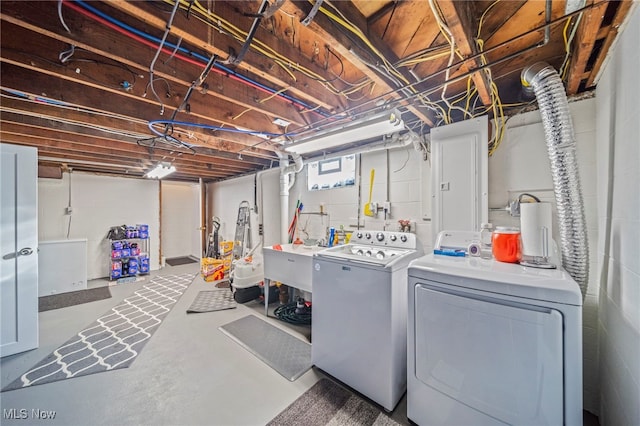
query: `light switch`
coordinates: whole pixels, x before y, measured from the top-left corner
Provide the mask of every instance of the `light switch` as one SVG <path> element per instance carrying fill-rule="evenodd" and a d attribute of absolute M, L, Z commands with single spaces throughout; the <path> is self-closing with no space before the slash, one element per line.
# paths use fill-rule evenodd
<path fill-rule="evenodd" d="M 440 185 L 440 190 L 443 191 L 449 191 L 450 187 L 450 186 L 449 182 L 441 182 Z"/>

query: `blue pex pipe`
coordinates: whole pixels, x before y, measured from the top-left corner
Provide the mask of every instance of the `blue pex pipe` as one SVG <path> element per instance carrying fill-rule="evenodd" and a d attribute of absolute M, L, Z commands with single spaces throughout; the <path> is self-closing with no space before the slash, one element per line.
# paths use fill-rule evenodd
<path fill-rule="evenodd" d="M 229 75 L 232 75 L 246 82 L 261 88 L 267 91 L 302 107 L 306 109 L 312 110 L 316 107 L 309 105 L 302 101 L 284 93 L 276 93 L 279 91 L 268 86 L 264 85 L 220 64 L 216 63 L 214 67 L 219 69 Z M 77 4 L 106 20 L 141 37 L 154 42 L 160 44 L 162 40 L 143 32 L 120 21 L 89 5 L 81 0 L 74 0 Z M 209 60 L 209 58 L 180 46 L 180 47 L 167 41 L 163 44 L 200 60 L 206 64 Z M 321 110 L 314 110 L 318 113 L 325 117 L 330 117 L 331 115 Z"/>

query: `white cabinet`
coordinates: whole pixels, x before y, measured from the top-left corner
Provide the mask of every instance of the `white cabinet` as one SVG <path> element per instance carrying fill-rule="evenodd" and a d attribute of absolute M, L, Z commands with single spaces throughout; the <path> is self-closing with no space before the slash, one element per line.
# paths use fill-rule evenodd
<path fill-rule="evenodd" d="M 38 274 L 39 278 L 38 293 L 39 297 L 68 292 L 87 289 L 87 239 L 70 239 L 68 240 L 61 240 L 39 241 L 39 253 Z"/>

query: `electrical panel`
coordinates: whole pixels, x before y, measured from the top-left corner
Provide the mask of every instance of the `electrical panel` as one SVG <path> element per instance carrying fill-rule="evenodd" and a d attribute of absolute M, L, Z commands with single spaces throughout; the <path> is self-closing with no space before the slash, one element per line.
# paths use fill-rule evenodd
<path fill-rule="evenodd" d="M 479 231 L 482 222 L 488 222 L 488 116 L 475 118 L 431 129 L 431 159 L 432 233 L 434 241 L 441 230 Z"/>

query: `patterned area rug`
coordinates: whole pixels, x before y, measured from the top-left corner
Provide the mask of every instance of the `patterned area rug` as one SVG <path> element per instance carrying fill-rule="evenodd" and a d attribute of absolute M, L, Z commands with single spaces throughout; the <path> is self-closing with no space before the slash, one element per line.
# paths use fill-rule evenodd
<path fill-rule="evenodd" d="M 236 308 L 237 304 L 233 298 L 233 293 L 229 290 L 220 289 L 222 290 L 206 291 L 200 291 L 194 300 L 191 306 L 187 309 L 186 313 L 199 313 L 216 311 Z"/>
<path fill-rule="evenodd" d="M 399 426 L 400 424 L 370 403 L 329 379 L 323 378 L 273 419 L 269 422 L 267 426 L 295 426 L 300 425 L 311 426 L 340 425 L 356 425 Z"/>
<path fill-rule="evenodd" d="M 12 390 L 95 373 L 129 367 L 174 305 L 194 279 L 195 274 L 156 276 L 132 295 L 73 337 L 30 370 L 5 387 L 2 391 Z"/>

